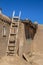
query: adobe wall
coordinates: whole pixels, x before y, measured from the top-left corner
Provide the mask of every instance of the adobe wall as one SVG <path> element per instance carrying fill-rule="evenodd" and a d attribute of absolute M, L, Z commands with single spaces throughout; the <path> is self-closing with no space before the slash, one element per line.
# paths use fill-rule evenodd
<path fill-rule="evenodd" d="M 41 54 L 42 53 L 43 55 L 43 25 L 39 24 L 41 25 L 38 25 L 38 28 L 34 38 L 32 44 L 32 50 L 33 52 Z"/>
<path fill-rule="evenodd" d="M 25 37 L 24 34 L 24 24 L 20 22 L 19 24 L 19 28 L 18 39 L 18 44 L 17 42 L 18 46 L 18 51 L 17 51 L 19 56 L 21 57 L 23 52 L 24 42 Z"/>
<path fill-rule="evenodd" d="M 20 23 L 19 32 L 19 37 L 18 35 L 19 39 L 19 56 L 22 56 L 23 53 L 28 53 L 30 51 L 31 47 L 31 40 L 27 42 L 26 37 L 25 33 L 26 35 L 25 30 L 25 24 L 24 23 Z"/>
<path fill-rule="evenodd" d="M 9 30 L 9 26 L 10 28 L 9 24 L 4 22 L 0 20 L 0 57 L 5 55 L 6 53 L 7 46 L 8 40 Z M 6 28 L 6 37 L 3 37 L 3 32 L 2 34 L 3 28 L 4 25 Z"/>
<path fill-rule="evenodd" d="M 24 29 L 25 35 L 25 39 L 24 44 L 25 42 L 24 47 L 24 53 L 27 53 L 31 51 L 31 47 L 32 39 L 31 39 L 33 34 L 33 30 L 30 28 L 29 24 L 27 25 L 28 24 L 24 24 Z M 31 38 L 30 39 L 30 37 L 31 37 Z"/>

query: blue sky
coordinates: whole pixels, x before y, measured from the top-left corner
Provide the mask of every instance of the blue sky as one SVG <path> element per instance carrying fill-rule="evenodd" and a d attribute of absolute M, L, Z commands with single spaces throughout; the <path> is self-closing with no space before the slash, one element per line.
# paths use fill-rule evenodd
<path fill-rule="evenodd" d="M 23 19 L 27 18 L 31 20 L 32 22 L 37 21 L 38 21 L 39 24 L 43 24 L 43 0 L 0 0 L 0 8 L 2 8 L 2 13 L 10 17 L 12 17 L 12 13 L 15 9 L 16 13 L 15 15 L 19 15 L 19 11 L 21 11 L 21 19 Z"/>

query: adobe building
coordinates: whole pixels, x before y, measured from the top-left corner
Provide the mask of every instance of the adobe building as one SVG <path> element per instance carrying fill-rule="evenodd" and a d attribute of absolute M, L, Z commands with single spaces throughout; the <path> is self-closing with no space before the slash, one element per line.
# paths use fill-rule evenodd
<path fill-rule="evenodd" d="M 18 42 L 20 43 L 21 42 L 22 45 L 22 42 L 25 48 L 26 45 L 29 46 L 29 45 L 27 45 L 28 44 L 28 41 L 31 41 L 33 39 L 36 32 L 36 29 L 37 29 L 36 25 L 32 23 L 30 20 L 20 20 L 20 22 L 19 22 Z M 0 56 L 5 54 L 7 48 L 7 45 L 8 45 L 9 33 L 10 33 L 10 26 L 11 26 L 11 22 L 13 21 L 10 18 L 6 16 L 1 13 L 0 13 L 0 54 L 1 54 Z M 27 51 L 24 48 L 25 52 Z M 28 47 L 26 47 L 27 49 Z M 27 44 L 25 45 L 25 44 Z M 16 22 L 17 22 L 17 21 Z M 27 40 L 27 41 L 26 40 Z"/>
<path fill-rule="evenodd" d="M 32 55 L 33 56 L 34 55 L 35 57 L 37 57 L 36 55 L 43 56 L 43 35 L 42 35 L 43 34 L 43 25 L 40 25 L 36 23 L 32 23 L 31 20 L 26 19 L 26 20 L 20 20 L 18 16 L 14 16 L 12 19 L 4 15 L 4 14 L 1 13 L 1 11 L 0 11 L 0 58 L 4 57 L 4 56 L 12 56 L 13 57 L 16 53 L 19 57 L 22 57 L 25 58 L 28 61 L 29 58 L 27 59 L 27 56 L 24 55 L 23 54 L 29 55 L 30 52 L 30 55 Z M 33 60 L 35 62 L 34 60 L 36 59 L 33 57 Z M 36 62 L 37 63 L 37 62 Z M 39 63 L 39 62 L 38 63 Z M 30 64 L 29 64 L 30 65 Z M 36 64 L 37 65 L 37 64 Z M 38 65 L 39 65 L 39 64 Z"/>
<path fill-rule="evenodd" d="M 1 56 L 5 55 L 7 46 L 9 33 L 10 26 L 10 22 L 11 22 L 10 18 L 9 18 L 1 13 L 0 16 L 0 56 Z"/>

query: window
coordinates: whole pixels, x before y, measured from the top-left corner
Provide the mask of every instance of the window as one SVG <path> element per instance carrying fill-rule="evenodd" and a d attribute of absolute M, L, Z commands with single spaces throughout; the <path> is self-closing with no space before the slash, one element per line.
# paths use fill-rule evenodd
<path fill-rule="evenodd" d="M 3 37 L 6 37 L 6 27 L 4 25 L 3 28 L 2 33 Z"/>

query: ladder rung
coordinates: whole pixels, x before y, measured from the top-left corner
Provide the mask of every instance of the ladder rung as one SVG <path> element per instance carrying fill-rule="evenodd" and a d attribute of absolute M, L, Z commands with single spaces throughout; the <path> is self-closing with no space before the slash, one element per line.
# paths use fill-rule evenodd
<path fill-rule="evenodd" d="M 10 42 L 11 40 L 11 42 L 17 39 L 9 39 Z"/>
<path fill-rule="evenodd" d="M 13 22 L 12 25 L 17 26 L 18 26 L 18 22 Z"/>
<path fill-rule="evenodd" d="M 15 46 L 15 43 L 9 43 L 8 47 L 9 46 Z"/>
<path fill-rule="evenodd" d="M 12 33 L 9 35 L 16 35 L 16 33 Z"/>
<path fill-rule="evenodd" d="M 18 24 L 18 22 L 12 22 L 12 24 Z"/>
<path fill-rule="evenodd" d="M 16 44 L 13 42 L 14 43 L 10 42 L 9 42 L 9 45 L 13 45 L 12 46 Z"/>
<path fill-rule="evenodd" d="M 14 49 L 9 49 L 9 51 L 14 51 Z"/>
<path fill-rule="evenodd" d="M 7 49 L 10 51 L 16 51 L 13 49 Z"/>
<path fill-rule="evenodd" d="M 14 53 L 14 51 L 7 51 L 7 55 L 13 55 Z"/>
<path fill-rule="evenodd" d="M 14 24 L 15 24 L 15 22 L 11 23 Z"/>
<path fill-rule="evenodd" d="M 13 45 L 14 46 L 11 45 L 7 46 L 10 47 L 16 47 Z"/>
<path fill-rule="evenodd" d="M 15 39 L 14 41 L 9 41 L 9 43 L 15 43 Z"/>
<path fill-rule="evenodd" d="M 10 51 L 14 51 L 14 47 L 8 47 L 9 52 Z"/>
<path fill-rule="evenodd" d="M 12 25 L 12 27 L 18 27 L 18 25 Z"/>
<path fill-rule="evenodd" d="M 7 54 L 7 56 L 13 56 L 15 54 Z"/>
<path fill-rule="evenodd" d="M 9 51 L 8 49 L 7 53 L 14 53 L 14 51 Z"/>
<path fill-rule="evenodd" d="M 16 41 L 16 35 L 14 36 L 15 35 L 10 35 L 9 41 Z"/>

